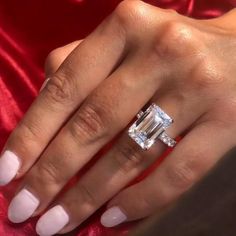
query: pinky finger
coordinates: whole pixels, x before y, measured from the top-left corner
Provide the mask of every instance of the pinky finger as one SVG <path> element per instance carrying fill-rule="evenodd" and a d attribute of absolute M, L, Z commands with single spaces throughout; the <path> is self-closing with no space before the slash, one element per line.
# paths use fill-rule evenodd
<path fill-rule="evenodd" d="M 217 161 L 230 149 L 235 145 L 230 129 L 209 121 L 198 125 L 191 131 L 179 142 L 175 148 L 163 162 L 158 169 L 141 182 L 134 185 L 122 191 L 113 199 L 109 202 L 107 211 L 101 216 L 101 223 L 106 227 L 112 227 L 124 222 L 140 219 L 151 215 L 157 211 L 162 211 L 181 196 L 185 192 L 189 189 L 214 166 Z"/>

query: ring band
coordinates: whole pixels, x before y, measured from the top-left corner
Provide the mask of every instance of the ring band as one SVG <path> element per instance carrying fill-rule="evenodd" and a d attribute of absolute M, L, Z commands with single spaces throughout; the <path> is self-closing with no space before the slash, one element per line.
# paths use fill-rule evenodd
<path fill-rule="evenodd" d="M 150 148 L 158 139 L 160 140 L 169 147 L 173 147 L 176 145 L 176 141 L 170 137 L 168 135 L 165 131 L 170 125 L 174 122 L 172 118 L 163 111 L 160 107 L 153 103 L 148 107 L 146 111 L 140 111 L 137 115 L 137 119 L 130 127 L 128 131 L 129 136 L 143 149 L 146 150 Z"/>

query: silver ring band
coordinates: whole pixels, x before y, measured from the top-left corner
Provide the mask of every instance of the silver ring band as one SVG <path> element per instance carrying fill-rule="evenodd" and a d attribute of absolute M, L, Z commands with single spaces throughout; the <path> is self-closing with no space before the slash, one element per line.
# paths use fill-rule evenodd
<path fill-rule="evenodd" d="M 157 140 L 160 140 L 169 147 L 173 147 L 176 145 L 176 141 L 170 137 L 168 135 L 165 131 L 170 125 L 174 122 L 172 118 L 163 111 L 160 107 L 153 103 L 148 107 L 146 111 L 140 111 L 137 115 L 137 119 L 130 127 L 128 131 L 129 136 L 143 149 L 146 150 L 150 148 Z"/>

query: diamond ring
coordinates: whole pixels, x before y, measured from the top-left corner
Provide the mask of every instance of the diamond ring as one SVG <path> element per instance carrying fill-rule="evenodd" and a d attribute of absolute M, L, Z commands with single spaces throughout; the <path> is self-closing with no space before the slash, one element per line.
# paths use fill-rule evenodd
<path fill-rule="evenodd" d="M 146 111 L 140 111 L 137 116 L 137 120 L 131 125 L 128 131 L 129 136 L 143 149 L 146 150 L 150 148 L 155 142 L 158 138 L 160 140 L 169 147 L 174 147 L 176 143 L 176 141 L 170 137 L 168 135 L 165 131 L 170 125 L 174 122 L 172 118 L 165 113 L 160 107 L 153 103 L 148 107 Z"/>

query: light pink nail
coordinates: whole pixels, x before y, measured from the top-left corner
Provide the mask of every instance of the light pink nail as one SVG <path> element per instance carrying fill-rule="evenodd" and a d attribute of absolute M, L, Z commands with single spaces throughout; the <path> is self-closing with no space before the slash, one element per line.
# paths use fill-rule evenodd
<path fill-rule="evenodd" d="M 37 223 L 36 228 L 37 233 L 41 236 L 49 236 L 53 235 L 57 233 L 67 225 L 69 221 L 69 217 L 65 210 L 64 210 L 62 206 L 58 205 L 49 210 L 43 215 L 40 218 Z"/>
<path fill-rule="evenodd" d="M 20 162 L 18 157 L 12 152 L 7 150 L 7 151 L 4 152 L 0 159 L 0 186 L 3 186 L 9 183 L 16 175 L 20 167 Z"/>
<path fill-rule="evenodd" d="M 106 227 L 113 227 L 120 224 L 125 221 L 127 220 L 127 216 L 123 213 L 119 207 L 115 206 L 116 207 L 113 207 L 104 212 L 102 216 L 101 217 L 101 224 Z"/>
<path fill-rule="evenodd" d="M 32 193 L 25 189 L 23 189 L 14 197 L 9 206 L 8 213 L 8 217 L 11 222 L 16 223 L 20 223 L 26 220 L 31 217 L 39 205 L 39 201 Z"/>
<path fill-rule="evenodd" d="M 47 78 L 43 83 L 41 87 L 39 92 L 41 92 L 45 87 L 50 79 L 51 78 Z"/>

